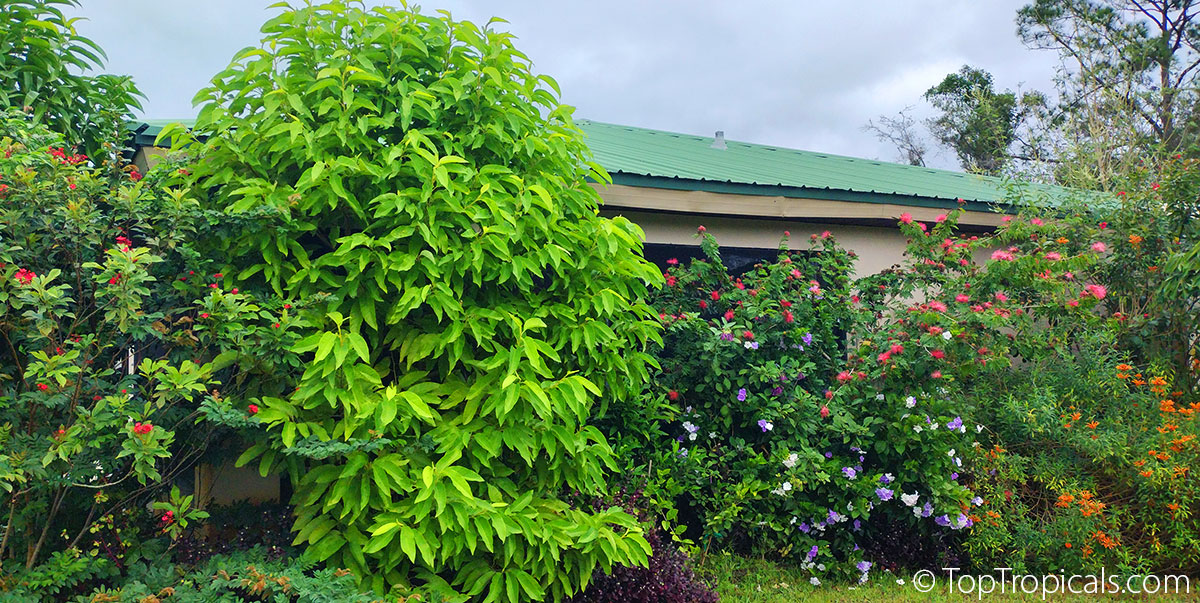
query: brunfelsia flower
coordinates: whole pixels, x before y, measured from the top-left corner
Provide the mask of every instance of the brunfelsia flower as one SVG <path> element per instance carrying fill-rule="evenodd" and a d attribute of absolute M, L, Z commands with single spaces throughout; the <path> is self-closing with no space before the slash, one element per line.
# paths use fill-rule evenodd
<path fill-rule="evenodd" d="M 817 545 L 813 545 L 807 554 L 807 559 L 812 560 L 816 558 L 819 552 L 819 549 Z"/>
<path fill-rule="evenodd" d="M 894 481 L 894 476 L 890 473 L 886 473 L 880 477 L 879 481 L 884 484 L 888 484 Z"/>
<path fill-rule="evenodd" d="M 948 515 L 941 515 L 934 519 L 939 526 L 948 527 L 950 526 L 950 520 Z"/>
<path fill-rule="evenodd" d="M 876 496 L 878 497 L 881 502 L 885 502 L 891 500 L 895 491 L 887 488 L 877 488 L 875 491 Z"/>
<path fill-rule="evenodd" d="M 915 505 L 919 499 L 919 494 L 914 492 L 910 494 L 906 493 L 902 493 L 901 500 L 906 506 L 911 507 Z"/>
<path fill-rule="evenodd" d="M 906 408 L 912 408 L 916 406 L 917 401 L 914 396 L 908 396 L 905 400 L 905 404 Z"/>
<path fill-rule="evenodd" d="M 747 390 L 744 388 L 740 388 L 737 393 L 737 400 L 740 402 L 744 402 L 747 398 Z"/>
<path fill-rule="evenodd" d="M 790 453 L 788 457 L 783 460 L 783 465 L 788 468 L 794 468 L 798 462 L 799 458 L 798 454 L 794 453 Z"/>
<path fill-rule="evenodd" d="M 773 423 L 764 419 L 759 419 L 758 424 L 763 433 L 773 430 Z"/>
<path fill-rule="evenodd" d="M 862 572 L 868 572 L 872 566 L 872 563 L 864 560 L 857 563 L 855 567 Z"/>
<path fill-rule="evenodd" d="M 805 333 L 801 338 L 805 346 L 806 345 L 811 345 L 814 336 L 810 333 Z"/>
<path fill-rule="evenodd" d="M 852 480 L 856 478 L 857 474 L 856 470 L 852 467 L 842 467 L 842 472 L 845 476 L 847 478 Z"/>

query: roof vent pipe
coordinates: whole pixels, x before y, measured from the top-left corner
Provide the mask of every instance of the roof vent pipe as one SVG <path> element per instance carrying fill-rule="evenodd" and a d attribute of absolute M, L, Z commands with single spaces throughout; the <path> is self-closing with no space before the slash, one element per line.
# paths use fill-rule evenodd
<path fill-rule="evenodd" d="M 723 131 L 716 131 L 714 140 L 710 147 L 710 148 L 719 149 L 723 150 L 726 149 L 726 145 Z"/>

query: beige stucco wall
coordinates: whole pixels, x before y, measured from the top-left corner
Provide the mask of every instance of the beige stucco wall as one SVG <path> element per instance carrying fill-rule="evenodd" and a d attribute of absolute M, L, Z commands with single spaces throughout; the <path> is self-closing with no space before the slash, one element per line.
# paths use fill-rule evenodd
<path fill-rule="evenodd" d="M 931 221 L 946 210 L 879 203 L 864 203 L 670 190 L 613 185 L 596 187 L 605 203 L 600 212 L 606 216 L 623 216 L 643 228 L 646 243 L 697 245 L 696 228 L 702 224 L 720 245 L 738 247 L 777 248 L 785 230 L 790 232 L 789 242 L 792 249 L 809 249 L 811 235 L 828 231 L 836 237 L 841 245 L 857 253 L 856 276 L 874 274 L 902 262 L 907 240 L 894 225 L 897 217 L 906 211 L 918 220 Z M 1001 215 L 992 213 L 966 212 L 959 224 L 977 227 L 993 227 L 1001 224 Z M 845 224 L 848 220 L 876 222 L 880 225 Z"/>

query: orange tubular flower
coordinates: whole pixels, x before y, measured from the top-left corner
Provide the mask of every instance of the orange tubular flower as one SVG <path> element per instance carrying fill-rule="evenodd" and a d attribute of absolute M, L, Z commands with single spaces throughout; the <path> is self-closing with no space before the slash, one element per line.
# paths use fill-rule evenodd
<path fill-rule="evenodd" d="M 1090 422 L 1085 425 L 1090 429 L 1096 429 L 1098 425 L 1098 422 L 1094 420 Z"/>
<path fill-rule="evenodd" d="M 1130 366 L 1132 365 L 1122 363 L 1117 365 L 1116 368 L 1118 371 L 1125 372 L 1132 370 L 1134 367 Z"/>
<path fill-rule="evenodd" d="M 1150 470 L 1145 470 L 1140 472 L 1141 477 L 1151 477 L 1154 473 Z"/>

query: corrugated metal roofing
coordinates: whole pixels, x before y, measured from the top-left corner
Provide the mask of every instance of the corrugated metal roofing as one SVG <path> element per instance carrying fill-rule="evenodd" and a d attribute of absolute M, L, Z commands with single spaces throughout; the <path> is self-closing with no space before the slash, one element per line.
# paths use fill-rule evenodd
<path fill-rule="evenodd" d="M 970 206 L 1004 201 L 1007 189 L 1003 180 L 971 174 L 866 159 L 726 140 L 724 149 L 712 148 L 713 138 L 584 120 L 577 120 L 598 163 L 620 183 L 648 186 L 665 186 L 688 190 L 716 190 L 727 192 L 803 197 L 808 196 L 921 205 L 951 206 L 958 197 L 968 201 Z M 1048 185 L 1027 185 L 1022 202 L 1052 206 L 1074 191 Z M 176 122 L 191 126 L 195 120 L 159 120 L 130 123 L 137 146 L 150 146 L 164 125 Z"/>
<path fill-rule="evenodd" d="M 724 149 L 713 148 L 714 137 L 683 134 L 584 120 L 576 123 L 588 135 L 587 142 L 595 155 L 596 162 L 611 173 L 674 179 L 678 188 L 690 188 L 687 184 L 720 183 L 740 185 L 782 187 L 812 191 L 844 191 L 877 195 L 894 195 L 953 201 L 959 198 L 986 203 L 1004 200 L 1006 189 L 1001 179 L 944 170 L 726 140 Z M 1056 198 L 1069 192 L 1065 189 L 1037 185 L 1038 190 Z"/>

